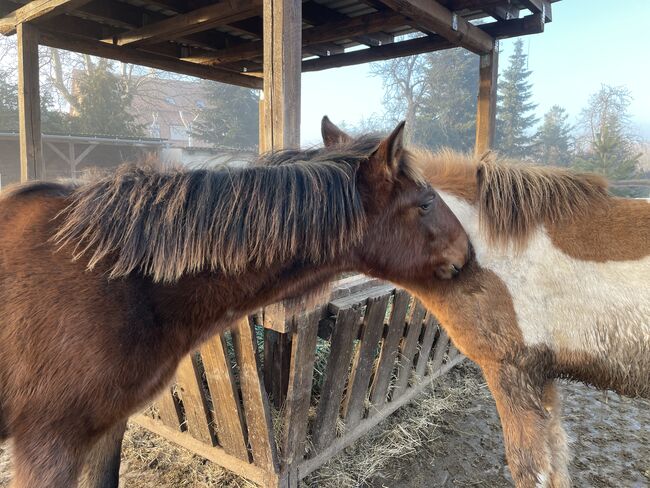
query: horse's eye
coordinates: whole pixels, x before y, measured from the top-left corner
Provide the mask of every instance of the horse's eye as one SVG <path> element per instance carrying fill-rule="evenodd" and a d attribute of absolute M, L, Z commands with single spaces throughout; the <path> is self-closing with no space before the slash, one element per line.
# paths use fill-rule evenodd
<path fill-rule="evenodd" d="M 427 201 L 423 203 L 419 206 L 420 210 L 425 211 L 429 211 L 433 204 L 433 200 L 427 200 Z"/>

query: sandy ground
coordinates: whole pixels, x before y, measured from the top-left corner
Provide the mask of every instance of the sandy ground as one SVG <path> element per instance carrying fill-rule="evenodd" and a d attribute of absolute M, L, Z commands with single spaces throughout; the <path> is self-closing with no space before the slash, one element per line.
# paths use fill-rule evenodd
<path fill-rule="evenodd" d="M 309 488 L 350 487 L 396 488 L 453 487 L 510 487 L 512 483 L 504 458 L 501 432 L 494 404 L 476 367 L 464 364 L 439 381 L 433 390 L 393 416 L 378 429 L 307 479 L 304 484 Z M 565 426 L 569 436 L 574 458 L 570 468 L 575 487 L 592 487 L 633 488 L 650 487 L 650 401 L 633 400 L 599 392 L 581 385 L 563 384 Z M 125 441 L 122 485 L 127 488 L 205 487 L 209 486 L 248 487 L 252 485 L 132 425 Z M 10 458 L 8 445 L 0 445 L 0 487 L 8 487 Z"/>

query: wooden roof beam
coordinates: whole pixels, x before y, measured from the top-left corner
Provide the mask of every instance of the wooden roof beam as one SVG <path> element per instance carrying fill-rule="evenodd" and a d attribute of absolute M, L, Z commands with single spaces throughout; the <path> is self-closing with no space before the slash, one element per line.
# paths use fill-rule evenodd
<path fill-rule="evenodd" d="M 316 27 L 333 22 L 343 21 L 350 18 L 344 14 L 313 1 L 308 1 L 303 4 L 303 19 L 308 23 Z M 377 46 L 383 44 L 386 38 L 380 35 L 360 34 L 362 35 L 352 36 L 352 40 L 370 46 Z"/>
<path fill-rule="evenodd" d="M 551 2 L 548 0 L 520 0 L 520 3 L 530 10 L 533 14 L 537 13 L 542 14 L 546 22 L 552 22 L 552 17 Z"/>
<path fill-rule="evenodd" d="M 120 46 L 132 45 L 132 46 L 159 42 L 163 40 L 176 39 L 180 37 L 210 29 L 217 26 L 259 15 L 262 7 L 262 0 L 242 0 L 235 3 L 235 8 L 229 1 L 224 1 L 171 17 L 116 36 L 113 40 L 113 44 Z"/>
<path fill-rule="evenodd" d="M 258 78 L 220 69 L 192 63 L 147 52 L 141 52 L 130 47 L 122 46 L 116 46 L 77 36 L 54 31 L 47 29 L 41 29 L 40 44 L 48 46 L 73 51 L 120 61 L 178 73 L 210 80 L 258 89 L 262 88 L 262 80 Z"/>
<path fill-rule="evenodd" d="M 370 48 L 322 58 L 303 61 L 302 66 L 304 72 L 316 71 L 383 60 L 452 48 L 456 44 L 441 36 L 432 34 L 428 36 L 417 38 L 377 47 Z M 481 24 L 480 28 L 492 38 L 500 39 L 543 32 L 544 24 L 541 14 L 537 14 L 518 19 Z"/>
<path fill-rule="evenodd" d="M 18 25 L 22 23 L 26 23 L 40 20 L 63 13 L 76 8 L 88 2 L 90 0 L 35 0 L 17 9 L 0 19 L 0 33 L 6 35 L 10 35 L 14 34 Z"/>
<path fill-rule="evenodd" d="M 352 38 L 359 35 L 371 34 L 385 28 L 396 27 L 407 24 L 402 16 L 392 11 L 379 12 L 342 20 L 303 30 L 302 37 L 302 43 L 305 48 L 311 46 L 326 43 L 345 38 Z M 220 64 L 261 56 L 263 41 L 253 41 L 244 44 L 220 50 L 206 56 L 202 56 L 186 60 L 207 64 Z M 330 55 L 336 53 L 335 49 L 329 48 Z M 315 54 L 312 50 L 306 49 L 306 51 Z M 332 46 L 338 47 L 342 50 L 341 46 Z"/>
<path fill-rule="evenodd" d="M 381 0 L 386 6 L 412 20 L 417 27 L 439 35 L 448 40 L 453 44 L 460 46 L 479 54 L 484 54 L 492 51 L 494 44 L 494 39 L 480 29 L 446 8 L 436 1 L 432 0 Z"/>

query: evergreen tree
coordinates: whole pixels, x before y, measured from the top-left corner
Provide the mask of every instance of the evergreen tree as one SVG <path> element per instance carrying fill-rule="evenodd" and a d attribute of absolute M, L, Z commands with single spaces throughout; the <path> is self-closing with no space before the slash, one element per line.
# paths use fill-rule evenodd
<path fill-rule="evenodd" d="M 86 134 L 108 135 L 115 136 L 139 136 L 144 134 L 143 128 L 137 123 L 129 111 L 132 99 L 132 93 L 125 84 L 123 79 L 113 73 L 111 62 L 105 59 L 101 59 L 95 64 L 88 62 L 87 70 L 79 74 L 73 92 L 75 100 L 71 122 L 72 130 Z"/>
<path fill-rule="evenodd" d="M 427 88 L 417 115 L 414 130 L 414 140 L 430 147 L 448 147 L 462 151 L 472 151 L 475 141 L 475 128 L 478 82 L 478 56 L 464 49 L 451 49 L 427 55 Z"/>
<path fill-rule="evenodd" d="M 581 149 L 574 166 L 579 170 L 596 172 L 612 180 L 633 179 L 639 174 L 639 161 L 642 155 L 637 149 L 636 141 L 630 125 L 629 106 L 631 102 L 631 95 L 625 87 L 615 87 L 603 85 L 599 91 L 590 97 L 588 106 L 581 113 L 581 124 L 585 131 L 581 144 Z M 617 193 L 628 196 L 635 196 L 636 192 L 629 190 L 622 190 Z"/>
<path fill-rule="evenodd" d="M 15 131 L 18 127 L 18 107 L 17 86 L 12 81 L 8 70 L 0 70 L 0 130 L 9 131 Z"/>
<path fill-rule="evenodd" d="M 528 80 L 531 73 L 527 68 L 527 56 L 523 51 L 523 43 L 522 39 L 516 39 L 514 46 L 514 51 L 509 60 L 509 64 L 498 83 L 498 103 L 496 133 L 496 148 L 504 154 L 514 158 L 524 158 L 530 155 L 531 138 L 528 132 L 537 121 L 535 116 L 532 112 L 537 106 L 531 102 L 531 84 Z"/>
<path fill-rule="evenodd" d="M 206 82 L 207 98 L 207 105 L 193 125 L 192 133 L 201 140 L 217 145 L 245 149 L 257 149 L 259 136 L 258 114 L 259 110 L 259 100 L 257 94 L 253 90 L 230 85 L 212 82 Z"/>
<path fill-rule="evenodd" d="M 567 167 L 571 162 L 573 157 L 572 152 L 572 141 L 571 132 L 573 128 L 567 121 L 568 115 L 565 109 L 557 105 L 553 105 L 544 116 L 543 121 L 535 137 L 535 159 L 538 164 L 560 166 Z"/>

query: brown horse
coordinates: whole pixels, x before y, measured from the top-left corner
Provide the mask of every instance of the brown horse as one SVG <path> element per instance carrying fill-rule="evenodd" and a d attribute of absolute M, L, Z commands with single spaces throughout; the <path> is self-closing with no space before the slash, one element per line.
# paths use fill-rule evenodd
<path fill-rule="evenodd" d="M 439 319 L 458 348 L 481 367 L 496 402 L 502 425 L 508 461 L 517 488 L 570 486 L 567 440 L 560 420 L 560 403 L 555 383 L 557 378 L 576 380 L 625 395 L 650 398 L 650 202 L 617 198 L 608 195 L 605 183 L 599 176 L 572 173 L 566 170 L 505 164 L 497 161 L 481 161 L 450 152 L 431 153 L 419 152 L 415 159 L 422 164 L 426 180 L 433 185 L 467 230 L 476 255 L 453 283 L 432 283 L 427 287 L 410 288 Z"/>
<path fill-rule="evenodd" d="M 112 428 L 118 442 L 125 419 L 157 394 L 169 382 L 181 358 L 209 336 L 227 327 L 233 320 L 271 302 L 317 289 L 341 271 L 354 270 L 415 285 L 456 275 L 467 259 L 468 239 L 456 218 L 422 179 L 402 145 L 403 123 L 385 140 L 365 136 L 328 150 L 289 151 L 261 158 L 256 166 L 237 169 L 163 172 L 126 166 L 113 175 L 80 184 L 34 182 L 4 190 L 0 203 L 0 439 L 14 438 L 14 487 L 75 487 L 87 452 Z M 327 141 L 340 138 L 340 132 L 325 117 L 322 131 Z M 119 462 L 119 444 L 104 443 L 114 449 L 103 452 Z"/>

